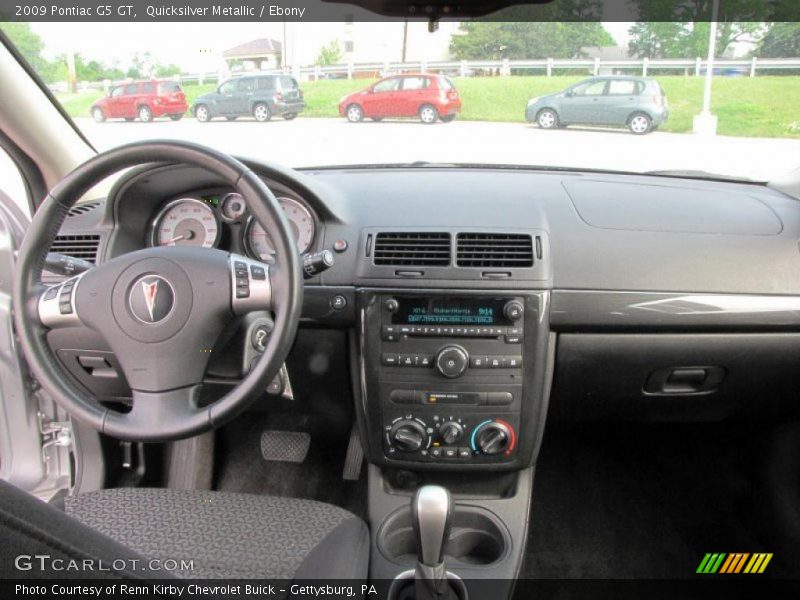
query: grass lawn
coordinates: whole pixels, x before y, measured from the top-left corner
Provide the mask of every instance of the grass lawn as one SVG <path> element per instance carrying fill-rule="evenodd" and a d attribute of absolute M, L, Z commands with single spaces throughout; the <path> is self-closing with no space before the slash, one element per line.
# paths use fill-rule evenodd
<path fill-rule="evenodd" d="M 761 137 L 800 137 L 800 76 L 761 76 L 756 78 L 738 77 L 716 77 L 713 84 L 712 111 L 719 119 L 718 133 L 722 135 Z M 461 94 L 463 106 L 459 119 L 510 122 L 523 122 L 525 107 L 529 98 L 555 92 L 584 78 L 579 76 L 518 76 L 513 77 L 471 78 L 456 78 L 455 83 Z M 702 106 L 703 78 L 678 76 L 656 77 L 666 92 L 670 108 L 670 120 L 660 128 L 664 131 L 679 132 L 691 132 L 693 116 L 699 112 Z M 371 80 L 355 79 L 351 80 L 326 80 L 301 84 L 308 105 L 303 117 L 338 117 L 338 103 L 342 96 L 370 85 Z M 97 92 L 58 96 L 71 116 L 88 116 L 90 104 L 100 96 Z M 191 106 L 196 97 L 214 89 L 212 85 L 188 85 L 184 88 Z"/>

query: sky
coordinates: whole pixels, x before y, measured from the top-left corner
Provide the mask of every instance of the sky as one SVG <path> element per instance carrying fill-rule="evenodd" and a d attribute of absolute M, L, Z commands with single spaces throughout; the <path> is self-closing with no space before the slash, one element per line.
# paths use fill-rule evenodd
<path fill-rule="evenodd" d="M 150 52 L 158 63 L 175 63 L 182 67 L 185 72 L 212 71 L 216 69 L 222 51 L 247 41 L 267 37 L 279 40 L 283 39 L 283 24 L 274 22 L 222 24 L 218 23 L 139 23 L 32 23 L 31 27 L 42 37 L 46 44 L 45 53 L 51 57 L 70 51 L 79 53 L 86 57 L 110 63 L 113 58 L 121 57 L 121 66 L 127 67 L 126 59 L 137 53 Z M 298 36 L 315 41 L 316 45 L 321 46 L 329 36 L 330 23 L 305 23 L 296 24 Z M 602 24 L 620 45 L 626 45 L 628 38 L 627 31 L 631 23 L 614 22 Z"/>

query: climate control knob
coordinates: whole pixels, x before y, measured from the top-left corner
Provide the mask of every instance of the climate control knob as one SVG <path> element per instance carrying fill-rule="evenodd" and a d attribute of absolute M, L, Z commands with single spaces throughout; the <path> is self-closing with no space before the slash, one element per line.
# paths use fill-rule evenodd
<path fill-rule="evenodd" d="M 462 375 L 469 365 L 469 356 L 466 350 L 460 346 L 453 345 L 446 346 L 440 350 L 436 358 L 436 369 L 444 376 L 450 378 L 456 378 Z"/>
<path fill-rule="evenodd" d="M 475 436 L 474 444 L 477 450 L 486 455 L 496 455 L 508 450 L 513 442 L 513 434 L 509 426 L 502 422 L 496 421 L 490 421 L 480 427 Z"/>
<path fill-rule="evenodd" d="M 452 444 L 460 440 L 463 435 L 463 427 L 458 423 L 454 421 L 449 421 L 442 424 L 439 428 L 439 433 L 445 444 Z"/>
<path fill-rule="evenodd" d="M 425 429 L 419 422 L 412 420 L 401 420 L 394 424 L 389 434 L 389 438 L 392 444 L 399 450 L 403 452 L 414 452 L 420 449 L 427 444 L 427 434 Z"/>

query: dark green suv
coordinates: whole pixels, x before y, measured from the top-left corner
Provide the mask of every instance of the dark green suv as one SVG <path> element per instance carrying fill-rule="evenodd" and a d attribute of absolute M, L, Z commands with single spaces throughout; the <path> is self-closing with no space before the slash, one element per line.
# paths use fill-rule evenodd
<path fill-rule="evenodd" d="M 215 117 L 226 117 L 229 121 L 241 116 L 253 116 L 257 121 L 264 122 L 269 121 L 274 115 L 289 120 L 294 119 L 306 106 L 297 81 L 290 75 L 264 75 L 258 74 L 238 77 L 225 81 L 213 92 L 198 97 L 193 106 L 192 111 L 198 121 L 206 122 Z"/>

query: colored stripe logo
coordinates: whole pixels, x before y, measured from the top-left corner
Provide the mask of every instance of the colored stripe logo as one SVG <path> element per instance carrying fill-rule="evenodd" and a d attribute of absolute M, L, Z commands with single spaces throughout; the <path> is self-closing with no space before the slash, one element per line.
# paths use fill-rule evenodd
<path fill-rule="evenodd" d="M 706 553 L 696 571 L 699 574 L 737 574 L 741 573 L 750 574 L 760 574 L 764 572 L 767 566 L 773 557 L 773 553 Z"/>

